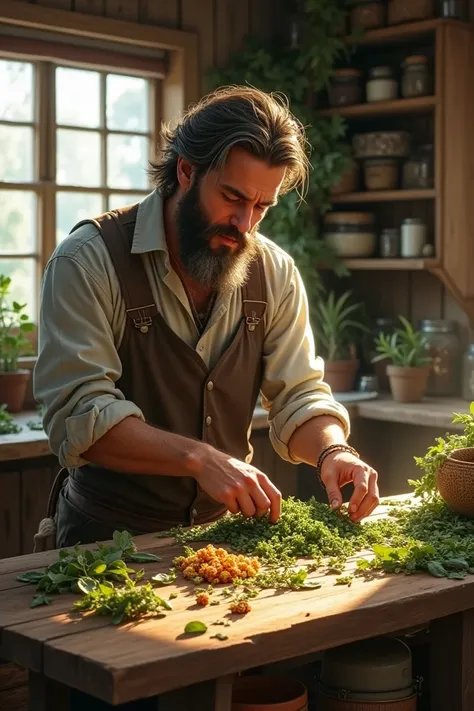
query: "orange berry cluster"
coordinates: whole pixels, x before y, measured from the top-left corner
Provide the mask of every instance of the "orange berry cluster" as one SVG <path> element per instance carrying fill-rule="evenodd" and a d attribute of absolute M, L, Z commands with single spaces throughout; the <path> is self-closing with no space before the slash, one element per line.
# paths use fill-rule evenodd
<path fill-rule="evenodd" d="M 203 606 L 207 606 L 210 602 L 210 598 L 209 593 L 205 592 L 202 592 L 196 595 L 196 603 Z"/>
<path fill-rule="evenodd" d="M 222 584 L 228 585 L 239 579 L 254 578 L 260 567 L 259 561 L 255 558 L 251 558 L 243 555 L 237 555 L 229 553 L 224 548 L 216 548 L 211 544 L 206 547 L 198 550 L 193 555 L 179 557 L 174 561 L 177 568 L 181 570 L 186 579 L 200 579 L 213 585 Z"/>
<path fill-rule="evenodd" d="M 230 608 L 232 613 L 237 614 L 246 614 L 251 611 L 251 607 L 248 601 L 243 599 L 244 600 L 238 600 L 231 604 Z"/>

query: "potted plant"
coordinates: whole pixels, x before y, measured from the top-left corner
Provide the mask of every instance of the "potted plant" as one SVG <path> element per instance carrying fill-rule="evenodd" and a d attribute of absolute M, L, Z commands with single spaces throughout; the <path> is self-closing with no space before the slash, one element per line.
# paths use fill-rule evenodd
<path fill-rule="evenodd" d="M 30 370 L 19 369 L 19 357 L 29 352 L 31 348 L 30 344 L 24 334 L 33 330 L 34 325 L 24 311 L 26 304 L 20 304 L 15 301 L 9 302 L 11 279 L 4 275 L 0 275 L 0 403 L 4 403 L 10 412 L 20 412 L 23 406 Z"/>
<path fill-rule="evenodd" d="M 381 332 L 375 341 L 377 355 L 371 361 L 376 362 L 388 359 L 391 363 L 386 367 L 393 399 L 398 402 L 420 402 L 426 390 L 427 381 L 431 359 L 427 351 L 427 342 L 423 334 L 414 328 L 410 322 L 403 316 L 398 316 L 402 327 L 395 328 L 391 336 Z"/>
<path fill-rule="evenodd" d="M 318 354 L 325 360 L 325 380 L 334 392 L 347 392 L 352 390 L 359 365 L 359 361 L 356 354 L 355 337 L 356 332 L 364 332 L 368 329 L 362 318 L 362 303 L 351 303 L 352 292 L 347 291 L 337 299 L 333 291 L 329 293 L 326 299 L 320 298 L 315 307 L 315 324 L 314 328 Z"/>

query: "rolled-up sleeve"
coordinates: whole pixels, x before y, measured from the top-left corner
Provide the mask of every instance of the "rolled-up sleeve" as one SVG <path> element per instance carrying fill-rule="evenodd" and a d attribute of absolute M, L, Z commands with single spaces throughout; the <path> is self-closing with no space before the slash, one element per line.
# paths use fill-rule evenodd
<path fill-rule="evenodd" d="M 43 411 L 43 423 L 52 450 L 58 457 L 61 465 L 65 467 L 80 466 L 88 462 L 81 455 L 119 422 L 131 415 L 144 419 L 142 412 L 133 402 L 128 401 L 115 385 L 121 374 L 121 364 L 111 327 L 113 311 L 111 296 L 92 273 L 73 256 L 53 256 L 44 273 L 41 290 L 38 358 L 34 373 L 34 394 Z"/>
<path fill-rule="evenodd" d="M 350 432 L 350 420 L 346 408 L 335 400 L 330 388 L 324 380 L 324 361 L 316 354 L 313 334 L 310 326 L 308 305 L 306 292 L 300 275 L 292 260 L 286 260 L 279 273 L 278 286 L 283 296 L 277 305 L 271 322 L 268 326 L 264 346 L 264 374 L 262 384 L 262 405 L 269 412 L 270 439 L 275 450 L 283 459 L 295 463 L 299 463 L 290 454 L 288 444 L 296 429 L 314 416 L 329 415 L 336 417 L 340 422 L 347 438 Z"/>

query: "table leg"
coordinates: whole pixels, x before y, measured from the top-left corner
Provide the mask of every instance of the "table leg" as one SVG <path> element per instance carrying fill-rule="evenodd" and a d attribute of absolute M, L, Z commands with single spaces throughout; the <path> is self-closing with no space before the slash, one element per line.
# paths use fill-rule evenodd
<path fill-rule="evenodd" d="M 69 688 L 60 683 L 53 680 L 49 679 L 42 674 L 30 671 L 28 679 L 28 711 L 69 711 Z"/>
<path fill-rule="evenodd" d="M 158 711 L 190 711 L 192 708 L 200 711 L 231 711 L 232 688 L 233 674 L 213 680 L 204 682 L 163 694 L 159 698 L 157 704 Z"/>
<path fill-rule="evenodd" d="M 458 613 L 433 621 L 430 626 L 431 630 L 431 663 L 430 667 L 431 685 L 431 711 L 472 711 L 474 707 L 474 610 L 470 610 Z"/>

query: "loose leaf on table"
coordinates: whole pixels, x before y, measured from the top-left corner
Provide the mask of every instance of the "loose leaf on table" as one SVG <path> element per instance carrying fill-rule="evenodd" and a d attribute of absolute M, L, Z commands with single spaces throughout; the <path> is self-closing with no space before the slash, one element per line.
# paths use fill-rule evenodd
<path fill-rule="evenodd" d="M 137 552 L 128 554 L 127 558 L 134 562 L 142 563 L 151 562 L 157 562 L 162 561 L 160 557 L 154 554 L 143 552 Z"/>
<path fill-rule="evenodd" d="M 186 634 L 201 634 L 207 632 L 207 625 L 200 621 L 192 621 L 187 623 L 184 630 Z"/>
<path fill-rule="evenodd" d="M 31 608 L 32 608 L 44 605 L 48 605 L 52 603 L 52 599 L 44 594 L 39 594 L 34 597 L 34 598 L 31 604 Z"/>
<path fill-rule="evenodd" d="M 160 585 L 166 585 L 171 584 L 176 581 L 177 575 L 175 571 L 168 573 L 161 573 L 154 575 L 151 579 L 151 581 Z"/>
<path fill-rule="evenodd" d="M 427 563 L 427 569 L 430 574 L 436 577 L 448 577 L 448 572 L 440 562 L 434 560 Z"/>
<path fill-rule="evenodd" d="M 17 581 L 32 584 L 37 584 L 45 575 L 45 571 L 30 571 L 20 574 L 16 579 Z"/>

